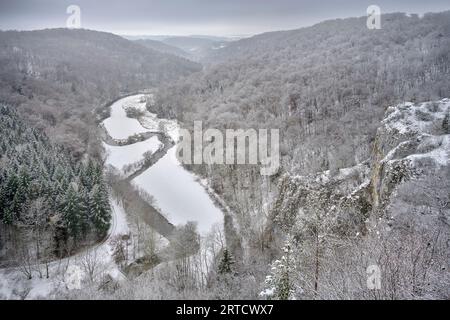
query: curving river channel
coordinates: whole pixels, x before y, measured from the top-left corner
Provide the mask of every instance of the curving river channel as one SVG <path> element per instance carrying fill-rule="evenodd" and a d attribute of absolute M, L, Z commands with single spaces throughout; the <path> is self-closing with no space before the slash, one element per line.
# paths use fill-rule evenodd
<path fill-rule="evenodd" d="M 131 183 L 151 196 L 154 200 L 152 204 L 172 225 L 181 225 L 191 221 L 196 222 L 201 235 L 207 234 L 215 225 L 223 226 L 223 213 L 215 204 L 197 177 L 182 167 L 176 156 L 176 144 L 172 143 L 178 141 L 178 126 L 177 121 L 157 118 L 155 114 L 149 113 L 145 108 L 145 98 L 149 95 L 138 94 L 120 99 L 112 104 L 110 117 L 103 121 L 102 125 L 107 133 L 109 139 L 105 139 L 104 145 L 106 152 L 106 165 L 112 166 L 130 179 Z M 140 110 L 145 113 L 139 120 L 128 117 L 126 111 L 129 107 Z M 125 142 L 131 136 L 141 136 L 141 141 L 133 143 Z M 144 166 L 145 160 L 153 157 L 157 160 L 149 166 Z"/>

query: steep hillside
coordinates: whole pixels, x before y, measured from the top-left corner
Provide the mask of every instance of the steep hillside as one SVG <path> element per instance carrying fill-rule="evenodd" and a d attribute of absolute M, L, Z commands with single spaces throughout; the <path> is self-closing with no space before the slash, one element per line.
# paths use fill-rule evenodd
<path fill-rule="evenodd" d="M 279 128 L 282 133 L 282 150 L 286 156 L 286 169 L 298 173 L 310 173 L 335 168 L 352 166 L 368 157 L 376 130 L 387 106 L 405 101 L 427 101 L 447 97 L 450 89 L 450 12 L 427 14 L 422 18 L 400 14 L 383 15 L 383 30 L 367 30 L 364 17 L 324 22 L 312 27 L 291 31 L 270 33 L 230 43 L 227 47 L 218 51 L 217 61 L 222 61 L 206 68 L 204 73 L 196 75 L 188 80 L 161 90 L 154 110 L 169 116 L 183 117 L 186 123 L 202 119 L 211 126 L 222 128 L 231 123 L 236 127 L 252 127 Z"/>
<path fill-rule="evenodd" d="M 77 162 L 65 148 L 51 143 L 46 135 L 40 131 L 30 127 L 19 118 L 16 111 L 12 108 L 0 105 L 0 266 L 11 265 L 20 265 L 29 272 L 32 264 L 49 260 L 71 254 L 82 246 L 94 243 L 104 236 L 110 225 L 111 212 L 107 187 L 103 178 L 102 167 L 90 160 L 85 163 Z"/>
<path fill-rule="evenodd" d="M 417 298 L 422 297 L 449 298 L 448 246 L 450 218 L 450 99 L 443 100 L 418 104 L 405 103 L 389 108 L 377 132 L 371 160 L 351 168 L 342 169 L 334 176 L 328 171 L 308 176 L 284 176 L 281 180 L 279 194 L 266 225 L 266 237 L 274 239 L 284 238 L 286 233 L 297 239 L 302 239 L 295 248 L 303 260 L 308 260 L 308 254 L 320 262 L 304 264 L 305 271 L 309 269 L 312 275 L 317 265 L 316 278 L 320 278 L 321 294 L 328 295 L 323 290 L 329 289 L 337 277 L 346 277 L 351 274 L 358 278 L 358 269 L 375 262 L 383 267 L 384 285 L 379 297 L 402 298 Z M 353 298 L 358 297 L 358 293 L 333 292 L 340 295 L 346 294 Z M 311 284 L 319 281 L 314 277 L 310 277 Z M 341 266 L 333 271 L 333 264 Z M 353 260 L 359 255 L 359 260 Z"/>
<path fill-rule="evenodd" d="M 343 57 L 342 54 L 352 52 L 358 60 L 363 58 L 369 50 L 381 51 L 383 46 L 387 49 L 393 49 L 408 44 L 413 38 L 424 37 L 431 32 L 436 38 L 445 38 L 449 33 L 448 11 L 437 13 L 428 13 L 421 17 L 417 15 L 407 15 L 403 13 L 394 13 L 382 15 L 383 28 L 379 30 L 370 30 L 366 27 L 367 17 L 340 19 L 324 21 L 313 26 L 294 30 L 270 32 L 228 43 L 228 45 L 211 53 L 206 60 L 215 64 L 224 62 L 249 59 L 255 62 L 264 59 L 268 62 L 274 59 L 286 60 L 293 63 L 296 59 L 299 63 L 306 58 L 320 59 L 325 49 L 329 51 L 327 57 L 336 61 Z M 364 44 L 365 50 L 359 51 L 355 49 Z M 434 30 L 431 28 L 441 26 Z M 334 54 L 338 56 L 333 58 Z"/>
<path fill-rule="evenodd" d="M 82 154 L 89 143 L 89 133 L 91 125 L 95 118 L 91 114 L 95 108 L 122 94 L 153 87 L 167 81 L 173 80 L 199 70 L 199 65 L 171 55 L 166 55 L 111 34 L 85 30 L 51 29 L 47 30 L 24 32 L 9 31 L 0 33 L 0 100 L 11 105 L 20 106 L 19 110 L 35 125 L 44 128 L 50 137 L 73 148 L 78 154 Z"/>
<path fill-rule="evenodd" d="M 439 101 L 416 104 L 412 103 L 404 103 L 388 108 L 381 125 L 378 129 L 370 159 L 353 167 L 341 169 L 333 175 L 328 171 L 306 176 L 284 176 L 281 180 L 279 196 L 274 207 L 274 220 L 285 221 L 284 225 L 289 228 L 293 223 L 300 207 L 311 208 L 313 201 L 304 201 L 303 196 L 310 196 L 315 192 L 328 190 L 328 194 L 320 205 L 323 210 L 343 214 L 349 219 L 348 213 L 350 208 L 354 209 L 354 226 L 365 227 L 366 219 L 372 216 L 393 221 L 401 218 L 402 222 L 396 225 L 401 226 L 413 223 L 413 219 L 421 217 L 420 212 L 426 207 L 426 217 L 440 219 L 442 223 L 449 224 L 450 214 L 448 203 L 450 180 L 450 133 L 449 129 L 450 109 L 450 99 L 444 99 Z M 408 205 L 403 201 L 404 208 L 398 208 L 399 198 L 409 201 Z M 408 214 L 409 221 L 404 220 L 403 214 Z M 358 232 L 354 230 L 343 228 L 349 232 Z M 429 184 L 430 180 L 434 180 L 434 186 Z M 428 225 L 425 223 L 418 223 L 424 227 Z M 420 207 L 414 205 L 420 202 Z M 415 211 L 407 213 L 408 209 Z M 409 188 L 408 194 L 404 192 Z"/>
<path fill-rule="evenodd" d="M 212 57 L 204 72 L 159 90 L 155 104 L 148 107 L 162 115 L 177 117 L 190 129 L 194 120 L 203 120 L 203 128 L 272 128 L 280 130 L 282 164 L 279 173 L 268 178 L 260 176 L 258 167 L 241 165 L 215 166 L 191 166 L 192 170 L 206 177 L 216 192 L 223 196 L 234 212 L 233 220 L 238 236 L 229 242 L 234 255 L 242 262 L 241 270 L 257 269 L 283 254 L 283 240 L 290 232 L 306 255 L 301 257 L 306 264 L 303 273 L 312 277 L 308 280 L 309 292 L 314 297 L 316 256 L 323 253 L 327 272 L 331 272 L 334 259 L 340 256 L 349 257 L 338 261 L 344 264 L 358 258 L 338 252 L 345 247 L 345 254 L 366 252 L 364 261 L 358 261 L 358 272 L 362 271 L 361 277 L 366 277 L 364 268 L 371 264 L 371 251 L 383 255 L 382 249 L 363 246 L 381 246 L 376 233 L 377 219 L 396 215 L 406 210 L 399 202 L 401 197 L 392 198 L 393 185 L 398 185 L 398 193 L 412 194 L 411 186 L 396 184 L 402 170 L 391 169 L 408 165 L 409 159 L 382 162 L 391 149 L 406 140 L 398 141 L 395 135 L 388 135 L 388 140 L 383 140 L 383 119 L 388 106 L 410 101 L 414 104 L 424 101 L 436 101 L 449 97 L 450 90 L 450 11 L 419 16 L 400 14 L 382 15 L 383 26 L 382 30 L 367 30 L 366 17 L 329 21 L 304 29 L 269 33 L 231 43 Z M 383 259 L 399 250 L 396 244 L 421 238 L 408 252 L 427 251 L 425 239 L 445 246 L 445 235 L 437 232 L 440 217 L 433 220 L 431 231 L 423 229 L 399 233 L 382 244 L 390 248 Z M 414 200 L 420 198 L 422 188 L 428 188 L 427 194 L 435 195 L 444 189 L 448 174 L 446 167 L 433 166 L 434 160 L 418 157 L 417 161 L 430 162 L 430 167 L 421 164 L 422 169 L 435 173 L 409 183 L 416 183 Z M 446 141 L 438 131 L 424 131 L 424 135 L 432 135 L 437 137 L 420 138 L 425 144 L 411 143 L 409 154 L 424 154 Z M 444 100 L 438 109 L 424 105 L 417 106 L 417 116 L 431 117 L 433 126 L 442 126 Z M 273 235 L 271 227 L 263 222 L 271 218 L 287 228 Z M 429 216 L 421 208 L 428 208 L 424 201 L 418 199 L 413 211 L 420 216 Z M 321 244 L 323 234 L 329 235 L 333 246 L 316 247 L 316 242 Z M 290 230 L 297 220 L 300 208 L 306 222 L 298 225 L 299 231 Z M 350 293 L 338 292 L 339 297 L 357 296 Z M 407 229 L 410 225 L 402 221 L 397 228 Z M 391 221 L 383 220 L 389 229 L 395 225 Z M 338 281 L 351 276 L 342 274 Z M 397 158 L 402 159 L 401 146 Z M 405 273 L 409 272 L 411 266 L 405 266 Z M 437 186 L 432 187 L 434 174 Z M 306 237 L 306 243 L 301 244 L 302 237 Z M 410 112 L 416 118 L 416 110 Z"/>

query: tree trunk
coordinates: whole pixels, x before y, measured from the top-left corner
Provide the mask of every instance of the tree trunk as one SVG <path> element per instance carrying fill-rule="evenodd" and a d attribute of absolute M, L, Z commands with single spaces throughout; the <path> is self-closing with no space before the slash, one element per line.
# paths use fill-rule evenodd
<path fill-rule="evenodd" d="M 315 273 L 314 292 L 314 293 L 317 298 L 318 292 L 319 272 L 319 236 L 317 232 L 316 236 L 315 253 Z"/>

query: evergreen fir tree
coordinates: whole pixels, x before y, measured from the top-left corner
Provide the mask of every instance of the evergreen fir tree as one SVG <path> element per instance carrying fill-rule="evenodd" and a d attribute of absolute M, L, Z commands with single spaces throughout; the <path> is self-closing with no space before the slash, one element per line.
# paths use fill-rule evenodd
<path fill-rule="evenodd" d="M 444 129 L 445 134 L 450 134 L 450 109 L 448 109 L 443 121 L 442 125 L 443 131 Z"/>
<path fill-rule="evenodd" d="M 90 193 L 89 198 L 90 215 L 94 228 L 103 234 L 107 232 L 110 226 L 111 212 L 108 195 L 105 185 L 102 182 L 101 184 L 95 185 Z"/>
<path fill-rule="evenodd" d="M 280 259 L 273 262 L 271 266 L 271 273 L 266 278 L 266 289 L 259 295 L 276 300 L 290 300 L 295 299 L 298 291 L 297 282 L 298 273 L 297 273 L 295 257 L 293 256 L 291 240 L 287 240 L 282 250 L 284 255 Z"/>
<path fill-rule="evenodd" d="M 232 272 L 233 270 L 234 261 L 231 254 L 230 253 L 226 247 L 223 251 L 222 257 L 220 261 L 218 266 L 218 270 L 219 274 L 228 274 Z"/>
<path fill-rule="evenodd" d="M 31 178 L 28 172 L 25 168 L 21 168 L 19 172 L 18 179 L 18 184 L 16 192 L 13 201 L 13 205 L 16 211 L 17 218 L 20 219 L 23 210 L 27 210 L 26 209 L 28 205 L 28 202 L 31 198 L 29 193 L 30 189 L 31 182 Z"/>
<path fill-rule="evenodd" d="M 90 230 L 92 229 L 91 212 L 90 194 L 86 187 L 84 187 L 81 183 L 79 193 L 80 199 L 83 203 L 84 210 L 82 215 L 80 218 L 80 225 L 82 233 L 82 234 L 87 235 Z"/>
<path fill-rule="evenodd" d="M 4 224 L 9 224 L 13 223 L 16 215 L 16 211 L 18 210 L 17 203 L 16 193 L 19 185 L 19 181 L 17 176 L 15 173 L 11 172 L 8 178 L 7 178 L 5 186 L 2 188 L 0 197 L 2 202 L 3 217 L 2 217 Z"/>
<path fill-rule="evenodd" d="M 80 235 L 81 229 L 81 221 L 84 210 L 84 207 L 79 195 L 77 186 L 71 183 L 63 198 L 63 201 L 61 205 L 61 209 L 63 220 L 67 228 L 70 235 L 76 238 Z"/>

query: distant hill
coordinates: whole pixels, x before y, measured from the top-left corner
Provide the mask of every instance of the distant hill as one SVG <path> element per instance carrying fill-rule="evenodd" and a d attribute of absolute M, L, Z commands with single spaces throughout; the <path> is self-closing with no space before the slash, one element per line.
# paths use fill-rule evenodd
<path fill-rule="evenodd" d="M 250 37 L 246 35 L 221 36 L 201 35 L 189 35 L 185 36 L 167 35 L 120 35 L 126 39 L 131 40 L 152 40 L 161 41 L 165 39 L 172 38 L 190 38 L 207 39 L 213 41 L 220 42 L 224 42 L 235 41 L 243 38 Z"/>
<path fill-rule="evenodd" d="M 135 42 L 148 48 L 162 53 L 169 54 L 170 54 L 187 59 L 193 59 L 193 56 L 189 53 L 179 48 L 165 43 L 161 41 L 154 40 L 148 39 L 138 39 L 140 40 L 135 40 Z"/>
<path fill-rule="evenodd" d="M 201 60 L 206 57 L 212 54 L 216 50 L 226 47 L 230 42 L 229 40 L 217 40 L 216 38 L 204 37 L 176 36 L 178 37 L 171 37 L 160 40 L 166 44 L 179 48 L 187 52 L 191 55 L 197 60 Z"/>
<path fill-rule="evenodd" d="M 254 60 L 270 56 L 269 60 L 275 60 L 288 55 L 291 62 L 304 60 L 313 53 L 320 53 L 327 50 L 339 50 L 337 53 L 347 49 L 357 55 L 358 46 L 365 45 L 366 48 L 373 48 L 380 51 L 382 46 L 390 42 L 394 45 L 399 47 L 410 44 L 413 38 L 421 39 L 431 32 L 430 28 L 438 26 L 440 31 L 435 30 L 433 37 L 440 37 L 443 41 L 447 39 L 450 25 L 449 19 L 450 11 L 436 13 L 427 13 L 423 18 L 413 14 L 409 16 L 403 13 L 395 13 L 383 15 L 383 26 L 381 30 L 370 30 L 366 28 L 366 17 L 329 20 L 312 26 L 293 30 L 269 32 L 231 42 L 223 48 L 214 51 L 207 59 L 211 62 L 217 62 L 243 60 L 250 58 Z M 403 29 L 408 26 L 408 30 Z"/>
<path fill-rule="evenodd" d="M 133 36 L 123 35 L 124 38 L 130 40 L 138 42 L 143 45 L 161 52 L 174 54 L 186 58 L 197 61 L 202 61 L 209 58 L 209 56 L 215 56 L 215 51 L 225 48 L 232 42 L 245 38 L 245 36 L 234 36 L 226 37 L 202 35 L 180 36 L 158 35 L 141 35 Z M 164 47 L 159 43 L 164 43 L 170 47 Z M 174 51 L 173 48 L 176 48 L 182 51 Z"/>
<path fill-rule="evenodd" d="M 87 30 L 47 29 L 36 31 L 12 31 L 0 32 L 0 100 L 11 105 L 20 106 L 20 112 L 28 118 L 32 124 L 44 128 L 50 137 L 69 146 L 78 154 L 84 153 L 89 142 L 89 128 L 95 119 L 92 115 L 93 109 L 122 94 L 153 87 L 165 82 L 171 81 L 200 70 L 201 66 L 188 60 L 154 50 L 112 34 Z"/>

